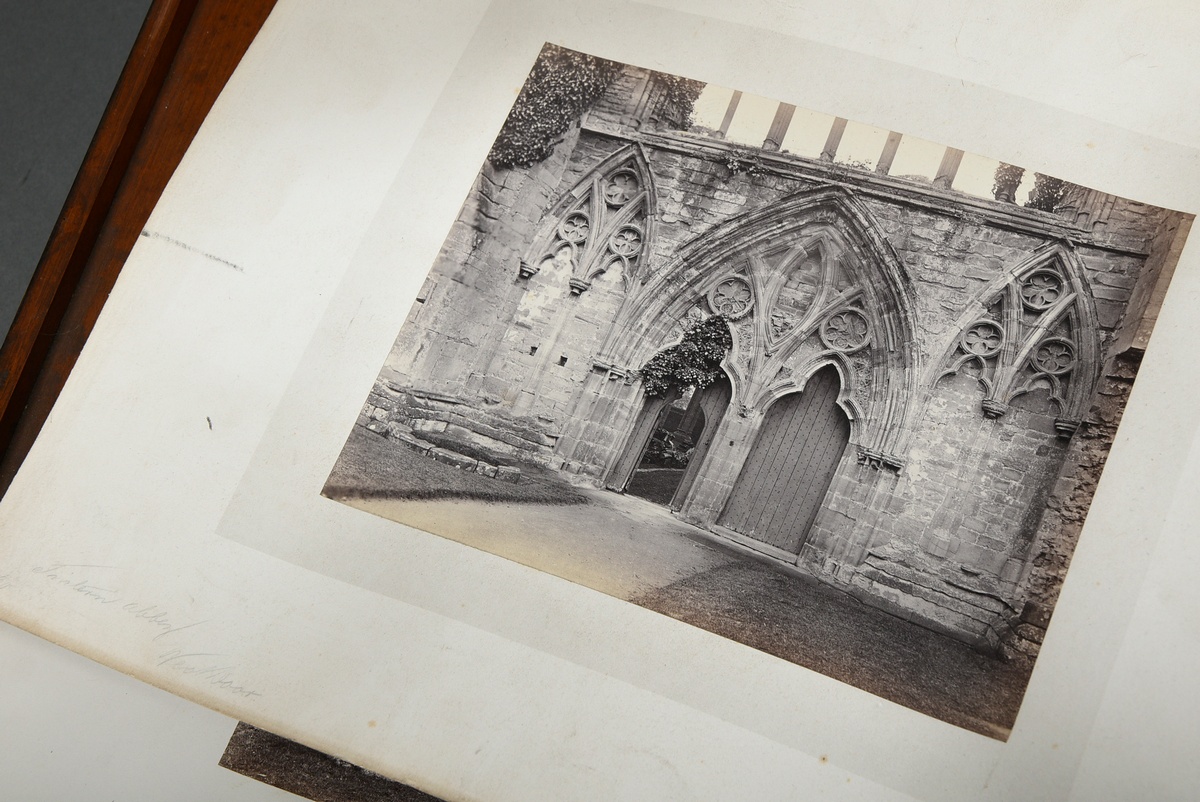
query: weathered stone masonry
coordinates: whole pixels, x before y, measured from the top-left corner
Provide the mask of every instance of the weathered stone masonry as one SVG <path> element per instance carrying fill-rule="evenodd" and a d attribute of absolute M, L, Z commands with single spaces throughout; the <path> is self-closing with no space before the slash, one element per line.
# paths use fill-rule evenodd
<path fill-rule="evenodd" d="M 603 487 L 623 488 L 622 466 L 643 449 L 649 405 L 637 379 L 637 370 L 698 320 L 718 312 L 729 318 L 735 343 L 723 366 L 733 390 L 728 409 L 710 419 L 709 444 L 676 500 L 678 516 L 828 581 L 883 609 L 972 642 L 1036 651 L 1132 381 L 1171 259 L 1189 222 L 1173 213 L 1090 191 L 1074 191 L 1059 215 L 971 197 L 937 186 L 767 150 L 752 157 L 714 136 L 673 131 L 656 123 L 654 74 L 630 67 L 541 164 L 502 170 L 485 165 L 449 234 L 359 420 L 362 426 L 432 431 L 545 464 Z M 736 489 L 744 492 L 763 459 L 788 465 L 787 443 L 776 456 L 756 439 L 784 430 L 772 405 L 796 403 L 812 376 L 833 372 L 849 434 L 810 528 L 803 532 L 755 531 L 725 509 Z"/>

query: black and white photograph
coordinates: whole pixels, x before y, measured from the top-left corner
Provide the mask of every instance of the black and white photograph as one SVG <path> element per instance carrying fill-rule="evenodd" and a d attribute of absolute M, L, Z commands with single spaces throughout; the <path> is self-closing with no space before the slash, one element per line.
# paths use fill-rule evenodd
<path fill-rule="evenodd" d="M 322 492 L 328 498 L 505 558 L 682 621 L 971 731 L 1007 739 L 1192 217 L 948 146 L 746 93 L 548 45 L 542 50 L 442 246 Z"/>
<path fill-rule="evenodd" d="M 619 800 L 1070 801 L 1197 798 L 1200 517 L 1200 247 L 1189 235 L 1200 206 L 1200 18 L 1175 3 L 1070 4 L 852 0 L 834 5 L 763 0 L 441 0 L 437 3 L 303 0 L 160 0 L 118 53 L 90 120 L 69 125 L 78 147 L 25 261 L 33 274 L 0 358 L 0 619 L 5 655 L 8 785 L 13 799 L 224 799 Z M 78 38 L 52 14 L 16 30 L 18 59 L 57 69 L 11 103 L 17 128 L 49 147 L 59 133 L 24 123 L 79 81 Z M 41 146 L 14 150 L 17 206 L 45 185 Z"/>

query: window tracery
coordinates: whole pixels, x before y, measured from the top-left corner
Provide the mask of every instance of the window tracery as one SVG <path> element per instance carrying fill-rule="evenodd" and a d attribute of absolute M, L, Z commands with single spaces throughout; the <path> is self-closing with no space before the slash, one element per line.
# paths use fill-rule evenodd
<path fill-rule="evenodd" d="M 987 416 L 997 418 L 1005 414 L 1014 399 L 1039 389 L 1046 390 L 1057 411 L 1056 430 L 1065 437 L 1074 432 L 1084 416 L 1086 401 L 1098 367 L 1098 335 L 1088 287 L 1068 248 L 1057 244 L 1043 250 L 987 290 L 982 305 L 988 312 L 965 322 L 952 345 L 939 378 L 965 371 L 975 376 L 986 391 L 980 407 Z"/>
<path fill-rule="evenodd" d="M 596 277 L 609 271 L 620 274 L 626 287 L 643 272 L 652 215 L 653 189 L 647 165 L 636 148 L 628 147 L 608 158 L 580 181 L 560 202 L 526 259 L 521 261 L 518 276 L 524 280 L 536 275 L 549 260 L 568 258 L 571 269 L 568 285 L 571 295 L 580 295 L 591 287 Z"/>

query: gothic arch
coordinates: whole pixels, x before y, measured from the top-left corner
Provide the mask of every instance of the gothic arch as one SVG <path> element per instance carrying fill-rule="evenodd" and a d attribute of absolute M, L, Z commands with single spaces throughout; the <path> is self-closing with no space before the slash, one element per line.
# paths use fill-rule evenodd
<path fill-rule="evenodd" d="M 853 443 L 883 464 L 897 469 L 912 432 L 920 357 L 915 344 L 914 288 L 903 266 L 865 205 L 843 188 L 823 188 L 796 193 L 780 202 L 733 217 L 687 244 L 625 304 L 601 353 L 606 361 L 637 368 L 655 351 L 676 339 L 689 315 L 723 313 L 730 319 L 736 344 L 725 365 L 734 385 L 735 408 L 743 415 L 762 410 L 825 363 L 834 365 L 844 383 L 840 405 L 854 423 Z"/>
<path fill-rule="evenodd" d="M 1037 388 L 1045 388 L 1057 410 L 1056 430 L 1065 437 L 1073 433 L 1085 416 L 1100 372 L 1100 335 L 1093 298 L 1080 259 L 1067 242 L 1056 242 L 1048 244 L 986 286 L 953 327 L 934 381 L 970 368 L 985 391 L 981 409 L 989 417 L 1003 416 L 1013 400 Z"/>
<path fill-rule="evenodd" d="M 857 441 L 856 433 L 862 422 L 864 415 L 861 405 L 850 392 L 849 379 L 853 374 L 853 367 L 844 355 L 836 352 L 817 357 L 805 363 L 798 372 L 782 381 L 775 382 L 766 390 L 762 399 L 762 408 L 767 409 L 777 400 L 786 395 L 797 392 L 803 392 L 812 376 L 825 367 L 831 367 L 837 372 L 841 388 L 836 401 L 850 422 L 852 431 L 851 441 Z"/>
<path fill-rule="evenodd" d="M 616 267 L 620 270 L 626 291 L 644 278 L 652 239 L 656 208 L 656 195 L 651 170 L 640 145 L 631 144 L 608 156 L 587 173 L 550 208 L 521 264 L 520 277 L 526 279 L 536 274 L 548 260 L 561 260 L 570 262 L 570 292 L 575 295 L 583 294 L 598 276 Z"/>

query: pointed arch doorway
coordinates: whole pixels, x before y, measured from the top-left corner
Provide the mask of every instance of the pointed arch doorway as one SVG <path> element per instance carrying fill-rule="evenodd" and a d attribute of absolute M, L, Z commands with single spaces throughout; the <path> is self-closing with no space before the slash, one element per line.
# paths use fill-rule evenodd
<path fill-rule="evenodd" d="M 727 377 L 723 376 L 704 390 L 673 391 L 664 397 L 647 399 L 637 419 L 625 450 L 611 472 L 606 484 L 609 489 L 635 496 L 678 510 L 694 482 L 732 397 L 732 387 Z"/>
<path fill-rule="evenodd" d="M 718 523 L 731 530 L 768 546 L 772 550 L 797 555 L 823 503 L 835 472 L 849 441 L 850 423 L 837 401 L 840 390 L 840 378 L 835 368 L 826 365 L 809 379 L 802 392 L 785 395 L 775 401 L 768 410 Z"/>

